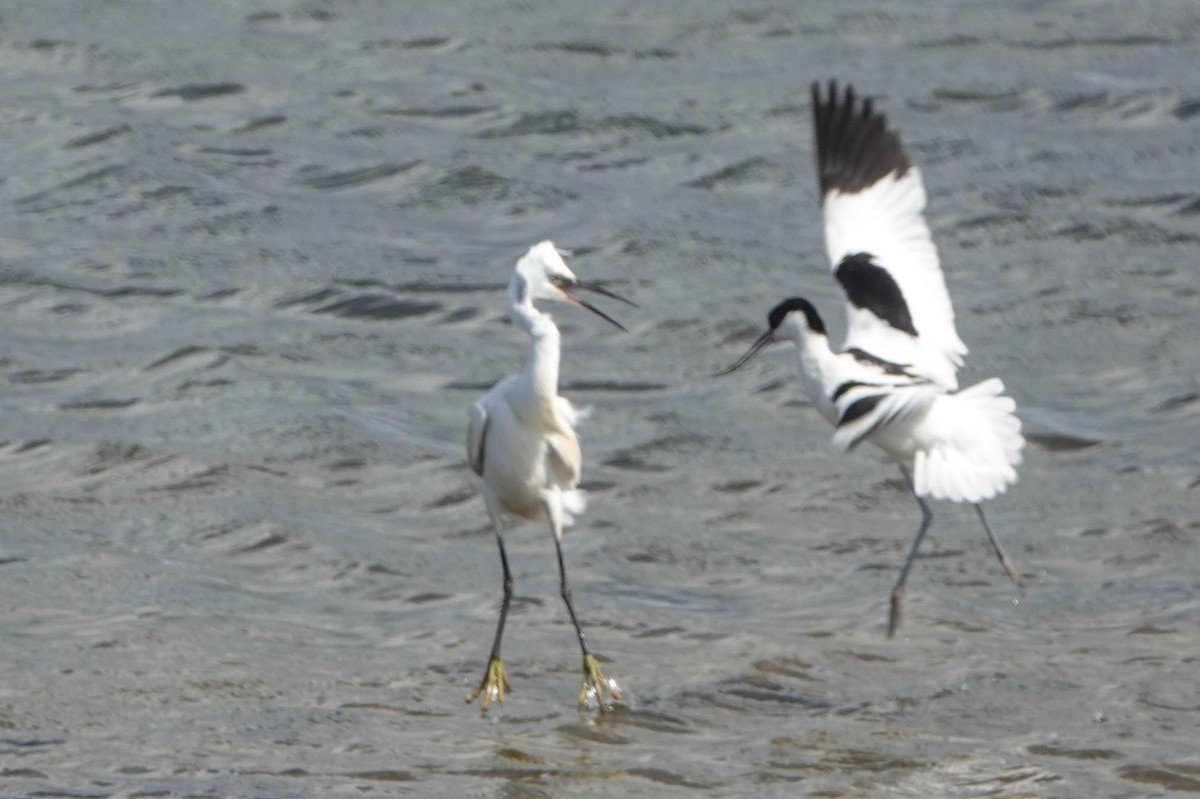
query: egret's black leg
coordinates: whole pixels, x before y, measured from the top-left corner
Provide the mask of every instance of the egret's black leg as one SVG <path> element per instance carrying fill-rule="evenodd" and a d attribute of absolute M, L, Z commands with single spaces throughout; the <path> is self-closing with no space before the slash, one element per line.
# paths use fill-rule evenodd
<path fill-rule="evenodd" d="M 555 497 L 547 499 L 545 506 L 556 548 L 557 559 L 560 573 L 560 592 L 574 626 L 581 649 L 583 660 L 583 683 L 578 700 L 580 705 L 588 706 L 593 697 L 601 711 L 611 710 L 608 699 L 620 701 L 621 693 L 615 682 L 607 679 L 601 671 L 597 660 L 590 652 L 582 629 L 572 602 L 572 594 L 567 577 L 564 558 L 561 545 L 562 531 L 562 519 L 561 502 Z"/>
<path fill-rule="evenodd" d="M 567 578 L 564 559 L 559 536 L 555 535 L 555 543 L 560 576 L 560 594 L 566 606 L 577 635 L 584 658 L 590 657 L 590 653 L 586 641 L 586 637 L 578 621 L 572 600 L 572 593 Z"/>
<path fill-rule="evenodd" d="M 500 653 L 501 641 L 507 615 L 513 594 L 514 585 L 502 537 L 498 535 L 497 540 L 503 571 L 503 597 L 496 632 L 489 660 L 500 660 Z"/>
<path fill-rule="evenodd" d="M 500 516 L 489 500 L 488 509 L 496 535 L 503 572 L 503 597 L 497 626 L 486 672 L 479 686 L 470 693 L 466 700 L 469 704 L 482 694 L 482 709 L 486 711 L 493 698 L 498 702 L 503 702 L 509 686 L 503 661 L 500 656 L 501 641 L 508 611 L 511 603 L 514 584 L 505 549 Z"/>

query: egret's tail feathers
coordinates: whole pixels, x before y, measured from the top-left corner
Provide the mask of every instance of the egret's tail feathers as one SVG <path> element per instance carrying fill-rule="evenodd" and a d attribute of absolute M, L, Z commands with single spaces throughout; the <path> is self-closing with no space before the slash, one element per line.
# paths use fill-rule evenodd
<path fill-rule="evenodd" d="M 999 379 L 991 378 L 959 392 L 938 397 L 929 413 L 941 421 L 936 443 L 915 455 L 913 476 L 916 495 L 956 501 L 977 502 L 996 496 L 1017 480 L 1015 468 L 1021 461 L 1024 443 L 1019 419 L 1015 415 L 1015 401 L 1003 395 L 1004 385 Z"/>
<path fill-rule="evenodd" d="M 580 489 L 570 489 L 561 491 L 563 515 L 563 522 L 564 526 L 570 526 L 574 521 L 576 517 L 581 515 L 586 511 L 587 503 L 587 497 L 586 492 Z"/>
<path fill-rule="evenodd" d="M 593 410 L 592 406 L 587 406 L 577 407 L 564 397 L 556 397 L 557 410 L 567 425 L 573 428 L 581 421 L 585 420 L 591 416 Z"/>

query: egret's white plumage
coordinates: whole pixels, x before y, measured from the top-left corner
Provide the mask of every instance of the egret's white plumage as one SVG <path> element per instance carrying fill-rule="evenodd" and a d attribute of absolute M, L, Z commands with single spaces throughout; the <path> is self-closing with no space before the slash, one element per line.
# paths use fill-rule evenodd
<path fill-rule="evenodd" d="M 818 312 L 806 299 L 790 298 L 773 307 L 768 317 L 768 329 L 726 373 L 741 367 L 762 347 L 782 335 L 798 345 L 801 381 L 818 410 L 835 428 L 832 444 L 844 452 L 867 440 L 896 459 L 924 515 L 892 595 L 888 635 L 897 629 L 905 581 L 932 515 L 925 497 L 973 503 L 994 550 L 1012 580 L 1020 585 L 1020 577 L 990 529 L 979 502 L 996 496 L 1016 481 L 1023 440 L 1013 401 L 999 379 L 991 378 L 959 391 L 956 372 L 968 350 L 956 333 L 953 310 L 924 213 L 926 197 L 921 177 L 882 115 L 875 113 L 870 100 L 859 101 L 850 87 L 840 94 L 832 82 L 826 96 L 813 84 L 814 125 L 827 250 L 834 275 L 846 293 L 847 331 L 843 347 L 833 350 Z"/>
<path fill-rule="evenodd" d="M 470 409 L 466 445 L 468 462 L 473 471 L 483 478 L 482 493 L 498 542 L 504 574 L 504 597 L 488 668 L 478 688 L 467 698 L 470 702 L 482 693 L 484 710 L 493 698 L 501 702 L 509 685 L 499 651 L 513 585 L 502 537 L 504 512 L 526 520 L 547 522 L 554 537 L 560 570 L 561 590 L 583 651 L 584 684 L 580 694 L 580 703 L 595 701 L 606 710 L 608 698 L 621 698 L 615 683 L 605 678 L 589 651 L 573 607 L 561 549 L 562 533 L 586 507 L 586 495 L 578 487 L 582 469 L 582 453 L 574 427 L 583 414 L 558 393 L 561 336 L 550 315 L 535 308 L 535 300 L 565 301 L 581 306 L 621 328 L 620 324 L 570 292 L 582 288 L 628 302 L 605 288 L 579 282 L 551 241 L 543 241 L 533 246 L 518 262 L 507 289 L 511 321 L 532 339 L 531 359 L 522 371 L 502 379 Z"/>

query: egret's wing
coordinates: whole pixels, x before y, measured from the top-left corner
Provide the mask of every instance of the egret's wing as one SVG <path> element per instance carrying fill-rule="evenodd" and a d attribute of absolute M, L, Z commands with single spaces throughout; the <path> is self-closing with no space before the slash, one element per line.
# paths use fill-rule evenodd
<path fill-rule="evenodd" d="M 840 95 L 834 82 L 824 98 L 815 82 L 812 87 L 817 166 L 823 202 L 826 246 L 832 269 L 847 296 L 847 331 L 845 349 L 858 348 L 884 360 L 909 366 L 912 371 L 950 390 L 957 387 L 955 372 L 967 350 L 956 331 L 953 311 L 936 250 L 922 213 L 927 199 L 919 171 L 911 163 L 897 135 L 887 128 L 884 116 L 875 112 L 870 99 L 859 101 L 849 86 Z"/>
<path fill-rule="evenodd" d="M 581 476 L 582 464 L 582 452 L 577 438 L 573 433 L 554 432 L 546 435 L 547 449 L 547 464 L 549 473 L 561 488 L 566 489 L 574 488 L 578 483 Z"/>
<path fill-rule="evenodd" d="M 547 447 L 546 461 L 549 475 L 561 489 L 572 489 L 577 485 L 581 477 L 582 467 L 582 453 L 578 438 L 574 431 L 574 426 L 589 413 L 590 409 L 576 409 L 566 397 L 556 396 L 554 400 L 554 415 L 556 428 L 545 435 Z"/>
<path fill-rule="evenodd" d="M 489 420 L 487 409 L 482 399 L 472 405 L 470 410 L 466 441 L 467 459 L 472 470 L 478 475 L 482 476 L 485 458 L 486 442 Z"/>
<path fill-rule="evenodd" d="M 834 447 L 841 451 L 850 450 L 868 436 L 881 431 L 892 423 L 913 419 L 926 413 L 937 397 L 944 394 L 941 389 L 926 381 L 920 381 L 904 385 L 875 385 L 864 383 L 847 384 L 847 389 L 840 388 L 834 402 L 837 420 L 832 442 Z"/>

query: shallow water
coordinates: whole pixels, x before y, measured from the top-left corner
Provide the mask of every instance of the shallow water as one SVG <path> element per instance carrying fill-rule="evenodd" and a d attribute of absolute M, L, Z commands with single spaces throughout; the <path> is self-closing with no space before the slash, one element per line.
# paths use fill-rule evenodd
<path fill-rule="evenodd" d="M 1200 792 L 1200 415 L 1196 344 L 1200 17 L 1190 0 L 1139 6 L 1111 2 L 874 4 L 855 0 L 748 9 L 740 3 L 331 3 L 9 3 L 0 20 L 0 309 L 0 538 L 1 794 L 70 796 L 379 794 L 425 796 L 1173 796 Z M 834 456 L 827 426 L 800 396 L 785 348 L 726 380 L 710 376 L 738 356 L 781 296 L 803 292 L 832 316 L 839 299 L 823 265 L 807 105 L 808 82 L 837 76 L 876 96 L 921 166 L 972 380 L 998 373 L 1020 405 L 1029 440 L 1021 481 L 988 515 L 1028 580 L 1020 593 L 1006 581 L 969 509 L 942 504 L 910 585 L 901 637 L 884 638 L 887 594 L 919 516 L 892 466 L 870 452 Z M 563 392 L 595 410 L 583 433 L 591 509 L 565 542 L 577 605 L 594 648 L 632 700 L 601 719 L 575 710 L 579 662 L 546 531 L 528 524 L 507 537 L 518 586 L 504 646 L 514 693 L 486 718 L 462 700 L 482 673 L 500 596 L 499 563 L 461 443 L 468 404 L 524 359 L 524 341 L 506 322 L 503 288 L 517 255 L 543 236 L 577 252 L 572 265 L 642 304 L 613 308 L 632 336 L 565 308 Z"/>

